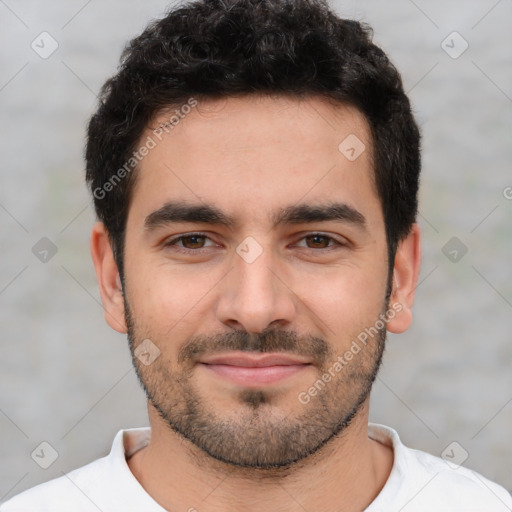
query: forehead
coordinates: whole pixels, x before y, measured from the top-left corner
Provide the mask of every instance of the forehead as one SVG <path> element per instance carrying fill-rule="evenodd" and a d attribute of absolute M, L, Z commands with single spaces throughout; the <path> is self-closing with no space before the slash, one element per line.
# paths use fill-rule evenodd
<path fill-rule="evenodd" d="M 353 106 L 330 102 L 326 99 L 319 97 L 296 98 L 288 96 L 272 96 L 257 94 L 219 99 L 193 100 L 195 107 L 190 108 L 191 100 L 161 112 L 155 117 L 146 131 L 146 135 L 156 134 L 159 143 L 162 138 L 171 143 L 173 139 L 181 144 L 184 150 L 188 147 L 197 150 L 210 151 L 229 150 L 249 151 L 257 147 L 269 149 L 269 144 L 279 145 L 279 150 L 291 150 L 295 153 L 313 153 L 317 150 L 337 148 L 342 138 L 349 134 L 357 136 L 367 149 L 371 148 L 368 124 L 361 112 Z M 181 158 L 186 156 L 194 157 L 196 151 L 180 154 Z M 163 125 L 165 133 L 160 133 Z"/>
<path fill-rule="evenodd" d="M 334 106 L 321 98 L 298 99 L 286 97 L 247 96 L 245 97 L 200 101 L 192 108 L 182 109 L 178 106 L 161 113 L 152 121 L 141 138 L 141 142 L 152 140 L 151 149 L 139 164 L 130 214 L 147 215 L 169 201 L 205 202 L 251 221 L 270 219 L 275 211 L 290 204 L 341 201 L 356 207 L 377 199 L 374 185 L 370 133 L 367 123 L 362 114 L 353 107 L 341 105 Z M 165 125 L 169 128 L 162 132 L 161 125 Z"/>

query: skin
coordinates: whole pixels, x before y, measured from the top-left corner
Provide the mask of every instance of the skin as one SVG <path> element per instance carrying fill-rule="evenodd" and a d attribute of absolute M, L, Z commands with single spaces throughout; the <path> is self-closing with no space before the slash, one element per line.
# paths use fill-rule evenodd
<path fill-rule="evenodd" d="M 172 429 L 150 399 L 147 406 L 152 434 L 150 444 L 127 460 L 131 471 L 148 493 L 165 508 L 172 511 L 195 509 L 201 512 L 319 510 L 337 512 L 362 510 L 374 500 L 387 480 L 393 464 L 392 449 L 367 437 L 369 396 L 365 397 L 350 422 L 335 435 L 330 420 L 345 418 L 355 404 L 379 356 L 377 339 L 363 348 L 307 405 L 298 400 L 299 393 L 309 389 L 338 356 L 345 353 L 362 330 L 373 325 L 386 308 L 400 303 L 400 310 L 385 325 L 388 332 L 401 333 L 409 327 L 420 262 L 420 236 L 417 224 L 399 244 L 396 255 L 389 304 L 385 300 L 388 279 L 385 228 L 381 205 L 374 185 L 369 130 L 364 118 L 354 107 L 332 105 L 317 96 L 301 100 L 283 97 L 252 96 L 201 102 L 141 161 L 127 220 L 124 295 L 104 224 L 94 224 L 90 244 L 108 324 L 120 333 L 129 332 L 132 350 L 148 337 L 160 351 L 160 356 L 148 367 L 134 358 L 138 374 L 160 407 L 182 419 L 186 410 L 185 391 L 193 392 L 206 419 L 229 424 L 226 443 L 238 435 L 243 442 L 230 461 L 218 459 L 225 445 L 214 455 Z M 237 343 L 260 338 L 267 331 L 297 333 L 296 349 L 286 353 L 296 356 L 309 337 L 321 340 L 328 351 L 323 356 L 301 356 L 310 364 L 285 379 L 269 384 L 239 385 L 207 369 L 200 361 L 214 354 L 215 341 L 234 333 Z M 196 222 L 166 223 L 148 231 L 144 220 L 170 200 L 213 205 L 237 221 L 232 228 Z M 315 205 L 338 201 L 358 211 L 365 218 L 364 226 L 348 221 L 329 221 L 273 226 L 269 215 L 297 203 Z M 271 434 L 275 430 L 278 448 L 280 428 L 301 429 L 309 421 L 318 421 L 320 410 L 331 433 L 322 445 L 307 435 L 303 444 L 311 443 L 309 455 L 294 451 L 295 461 L 276 467 L 282 452 L 272 451 Z M 364 142 L 366 149 L 354 162 L 346 158 L 337 147 L 351 133 Z M 253 237 L 263 252 L 250 264 L 235 251 L 247 236 Z M 176 236 L 199 231 L 207 237 L 177 244 L 186 254 L 163 244 Z M 257 447 L 244 453 L 243 435 L 251 447 L 250 429 L 269 449 L 256 455 Z M 204 341 L 204 353 L 193 359 L 185 349 L 194 339 Z M 141 141 L 169 117 L 162 113 L 141 137 Z M 316 232 L 344 243 L 340 246 L 323 238 L 304 238 Z M 273 462 L 275 467 L 264 467 L 264 460 Z"/>

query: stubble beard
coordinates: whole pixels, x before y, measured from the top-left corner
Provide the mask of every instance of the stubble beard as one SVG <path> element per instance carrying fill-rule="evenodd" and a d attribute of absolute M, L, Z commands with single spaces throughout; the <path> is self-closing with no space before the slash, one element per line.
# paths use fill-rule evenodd
<path fill-rule="evenodd" d="M 159 347 L 165 346 L 163 340 L 153 339 L 147 329 L 138 328 L 125 297 L 125 308 L 129 344 L 136 373 L 148 399 L 168 426 L 213 459 L 239 468 L 266 469 L 289 467 L 315 453 L 331 440 L 341 435 L 352 422 L 368 398 L 380 366 L 385 345 L 386 329 L 380 329 L 373 340 L 369 341 L 351 361 L 306 404 L 301 404 L 298 399 L 299 390 L 289 398 L 298 402 L 299 413 L 285 415 L 274 405 L 277 399 L 275 389 L 240 389 L 231 415 L 223 417 L 215 413 L 215 404 L 207 402 L 194 384 L 194 367 L 200 355 L 229 350 L 294 353 L 311 357 L 319 372 L 312 385 L 331 367 L 337 356 L 323 339 L 300 335 L 292 331 L 271 330 L 256 334 L 243 331 L 235 331 L 220 335 L 190 338 L 180 349 L 177 360 L 171 363 L 161 355 L 151 365 L 145 366 L 133 353 L 142 340 L 149 338 Z M 180 370 L 170 369 L 178 364 Z"/>

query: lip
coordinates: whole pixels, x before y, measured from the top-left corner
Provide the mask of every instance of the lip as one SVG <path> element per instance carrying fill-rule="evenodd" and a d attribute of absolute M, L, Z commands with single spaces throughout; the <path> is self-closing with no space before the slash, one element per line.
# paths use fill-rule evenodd
<path fill-rule="evenodd" d="M 257 355 L 240 352 L 227 354 L 215 356 L 200 361 L 200 365 L 208 371 L 221 378 L 243 387 L 252 388 L 273 384 L 293 376 L 311 366 L 310 362 L 302 358 L 295 356 L 283 354 L 261 354 Z"/>
<path fill-rule="evenodd" d="M 234 352 L 227 354 L 214 356 L 201 360 L 201 363 L 212 365 L 225 365 L 252 368 L 259 368 L 273 366 L 279 366 L 296 365 L 309 364 L 309 360 L 295 356 L 280 353 L 258 354 L 252 354 L 241 352 Z"/>

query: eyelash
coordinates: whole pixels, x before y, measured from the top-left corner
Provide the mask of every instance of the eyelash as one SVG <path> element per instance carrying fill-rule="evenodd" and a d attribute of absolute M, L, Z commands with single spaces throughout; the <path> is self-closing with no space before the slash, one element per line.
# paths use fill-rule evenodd
<path fill-rule="evenodd" d="M 206 234 L 197 232 L 192 232 L 175 237 L 165 242 L 163 246 L 167 248 L 169 247 L 175 250 L 186 254 L 197 253 L 202 253 L 203 251 L 208 249 L 208 247 L 204 247 L 197 249 L 191 249 L 177 246 L 176 243 L 182 241 L 187 238 L 198 237 L 209 239 L 209 238 Z M 336 245 L 330 247 L 320 248 L 304 248 L 315 252 L 333 250 L 337 245 L 339 249 L 347 245 L 326 234 L 318 232 L 312 232 L 302 237 L 300 241 L 304 240 L 305 238 L 317 236 L 328 239 L 328 243 L 332 242 Z"/>

